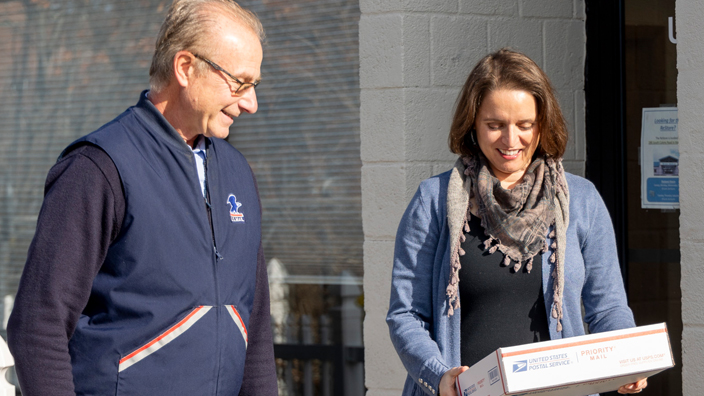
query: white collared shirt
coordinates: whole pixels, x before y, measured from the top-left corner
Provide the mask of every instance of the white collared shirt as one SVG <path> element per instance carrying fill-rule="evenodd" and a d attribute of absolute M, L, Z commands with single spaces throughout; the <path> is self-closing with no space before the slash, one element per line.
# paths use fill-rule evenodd
<path fill-rule="evenodd" d="M 196 146 L 192 149 L 194 156 L 196 166 L 199 179 L 203 196 L 206 197 L 206 178 L 205 171 L 206 149 L 205 138 L 200 134 L 196 139 Z"/>

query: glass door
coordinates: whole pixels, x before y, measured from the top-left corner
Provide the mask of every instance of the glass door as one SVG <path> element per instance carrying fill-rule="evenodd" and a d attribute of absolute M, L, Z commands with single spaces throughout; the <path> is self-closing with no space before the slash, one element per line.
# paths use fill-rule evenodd
<path fill-rule="evenodd" d="M 652 208 L 642 202 L 642 184 L 668 180 L 678 184 L 676 168 L 661 165 L 662 157 L 676 164 L 679 156 L 676 146 L 665 149 L 663 145 L 657 146 L 651 135 L 645 142 L 646 151 L 641 150 L 641 136 L 643 129 L 643 110 L 664 114 L 661 110 L 666 107 L 677 108 L 676 38 L 674 32 L 675 0 L 624 0 L 624 42 L 625 130 L 624 149 L 625 153 L 626 259 L 627 289 L 629 301 L 638 325 L 666 322 L 668 326 L 676 367 L 653 377 L 643 395 L 681 395 L 681 335 L 682 331 L 681 310 L 679 233 L 679 213 L 678 204 L 669 204 L 667 208 Z M 655 190 L 647 189 L 646 196 L 657 194 Z M 656 171 L 652 174 L 648 168 L 654 166 Z M 645 181 L 644 174 L 654 176 Z M 676 122 L 669 127 L 676 129 Z"/>
<path fill-rule="evenodd" d="M 643 395 L 682 396 L 681 339 L 682 329 L 681 308 L 679 234 L 679 211 L 675 205 L 643 205 L 641 194 L 645 190 L 649 202 L 652 189 L 642 188 L 645 175 L 657 184 L 665 180 L 673 185 L 675 193 L 678 186 L 677 173 L 678 151 L 676 145 L 660 151 L 657 137 L 646 140 L 646 155 L 641 154 L 644 108 L 649 113 L 672 109 L 671 114 L 676 121 L 677 96 L 676 41 L 676 22 L 674 18 L 675 0 L 626 0 L 610 1 L 586 0 L 587 57 L 585 71 L 586 125 L 587 160 L 585 166 L 587 178 L 593 182 L 604 199 L 614 224 L 623 274 L 631 307 L 638 325 L 667 322 L 676 367 L 652 377 Z M 676 122 L 669 123 L 669 118 L 662 131 L 676 128 Z M 678 204 L 677 194 L 668 198 Z M 650 134 L 656 129 L 648 128 Z"/>

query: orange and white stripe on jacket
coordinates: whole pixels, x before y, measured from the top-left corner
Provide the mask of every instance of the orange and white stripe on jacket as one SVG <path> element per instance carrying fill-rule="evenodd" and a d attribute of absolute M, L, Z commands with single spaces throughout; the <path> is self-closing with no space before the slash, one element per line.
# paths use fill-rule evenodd
<path fill-rule="evenodd" d="M 238 327 L 241 333 L 244 340 L 246 347 L 248 344 L 248 339 L 247 330 L 244 323 L 235 306 L 231 305 L 226 305 L 227 310 L 234 321 Z"/>
<path fill-rule="evenodd" d="M 118 372 L 121 372 L 157 351 L 175 339 L 186 331 L 207 313 L 213 306 L 200 306 L 193 309 L 187 316 L 167 330 L 138 349 L 122 358 L 119 362 Z"/>

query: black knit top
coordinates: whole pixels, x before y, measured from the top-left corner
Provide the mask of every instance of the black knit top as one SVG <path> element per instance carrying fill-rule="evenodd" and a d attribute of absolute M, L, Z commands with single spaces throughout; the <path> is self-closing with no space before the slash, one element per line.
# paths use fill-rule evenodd
<path fill-rule="evenodd" d="M 492 255 L 484 251 L 482 243 L 487 238 L 481 225 L 480 219 L 472 215 L 469 223 L 470 231 L 465 234 L 466 240 L 460 247 L 467 253 L 460 257 L 459 286 L 461 310 L 461 365 L 471 366 L 498 348 L 549 340 L 548 324 L 542 288 L 542 253 L 534 257 L 532 270 L 528 274 L 525 265 L 516 273 L 512 265 L 508 267 L 502 266 L 503 254 L 498 251 Z"/>

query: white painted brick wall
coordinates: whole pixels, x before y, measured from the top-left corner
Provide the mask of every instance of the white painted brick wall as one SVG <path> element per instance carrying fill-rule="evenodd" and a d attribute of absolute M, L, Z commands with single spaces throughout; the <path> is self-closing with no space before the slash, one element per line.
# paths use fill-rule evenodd
<path fill-rule="evenodd" d="M 366 384 L 369 396 L 399 395 L 406 374 L 390 342 L 384 319 L 388 306 L 394 238 L 399 219 L 421 180 L 450 168 L 456 158 L 447 148 L 447 137 L 457 95 L 474 64 L 490 51 L 506 46 L 525 52 L 544 68 L 554 83 L 571 133 L 565 164 L 567 170 L 580 174 L 584 173 L 585 148 L 584 129 L 584 101 L 585 19 L 584 0 L 360 0 L 360 56 L 362 189 L 364 234 L 365 344 Z"/>
<path fill-rule="evenodd" d="M 704 43 L 701 39 L 702 35 L 701 21 L 704 16 L 704 3 L 700 0 L 676 0 L 676 13 L 677 62 L 678 74 L 677 92 L 678 100 L 680 165 L 680 235 L 682 310 L 683 331 L 682 338 L 682 361 L 683 395 L 704 395 L 704 378 L 701 374 L 701 369 L 704 365 L 704 265 L 704 206 L 702 202 L 704 187 L 704 126 L 701 121 L 701 115 L 704 104 Z"/>
<path fill-rule="evenodd" d="M 513 29 L 506 29 L 506 20 L 492 20 L 488 22 L 489 44 L 489 51 L 495 51 L 505 47 L 518 48 L 536 62 L 539 66 L 544 67 L 543 40 L 543 36 L 544 22 L 536 19 L 515 19 L 513 25 Z"/>
<path fill-rule="evenodd" d="M 459 16 L 449 15 L 439 15 L 431 18 L 430 34 L 431 42 L 431 80 L 434 85 L 456 87 L 456 93 L 461 88 L 473 66 L 487 53 L 487 17 L 463 15 Z"/>
<path fill-rule="evenodd" d="M 526 17 L 549 18 L 572 18 L 574 14 L 574 5 L 572 1 L 558 0 L 542 0 L 538 1 L 532 0 L 520 0 L 521 12 L 522 16 Z"/>
<path fill-rule="evenodd" d="M 492 15 L 518 16 L 518 1 L 514 0 L 475 0 L 473 1 L 460 1 L 459 9 L 460 13 L 478 15 L 487 15 L 494 16 Z"/>

